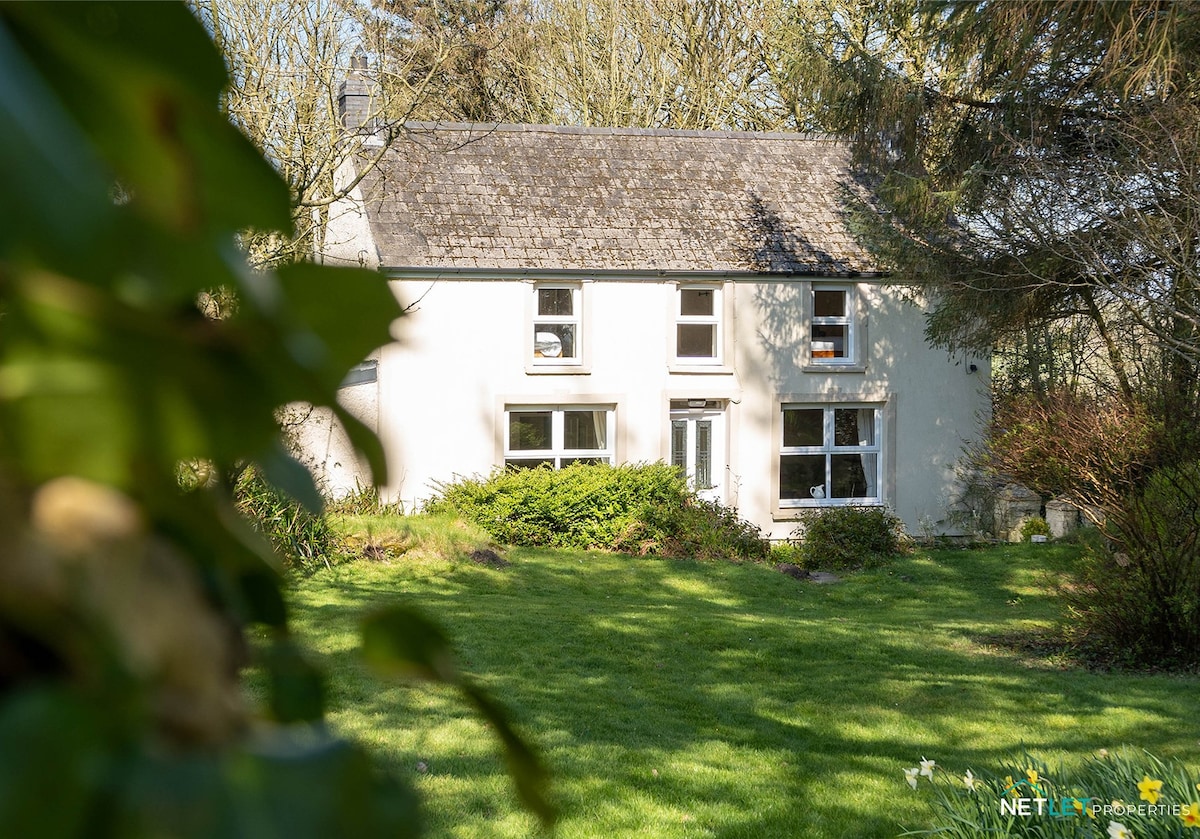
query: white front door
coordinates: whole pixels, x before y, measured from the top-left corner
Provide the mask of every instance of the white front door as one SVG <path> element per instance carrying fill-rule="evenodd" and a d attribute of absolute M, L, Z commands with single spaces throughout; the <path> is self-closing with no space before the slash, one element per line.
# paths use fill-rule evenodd
<path fill-rule="evenodd" d="M 708 401 L 701 407 L 682 407 L 688 403 L 673 402 L 670 417 L 670 447 L 671 463 L 685 472 L 692 487 L 702 499 L 717 501 L 724 495 L 725 459 L 725 414 L 719 403 Z M 690 400 L 697 404 L 701 400 Z"/>

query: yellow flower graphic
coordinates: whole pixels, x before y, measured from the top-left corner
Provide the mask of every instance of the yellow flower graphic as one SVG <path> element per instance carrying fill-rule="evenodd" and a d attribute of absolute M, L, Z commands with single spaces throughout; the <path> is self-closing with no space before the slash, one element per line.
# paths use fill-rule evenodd
<path fill-rule="evenodd" d="M 1162 785 L 1162 781 L 1158 780 L 1151 780 L 1147 774 L 1137 786 L 1140 792 L 1140 798 L 1147 801 L 1152 805 L 1157 803 Z"/>
<path fill-rule="evenodd" d="M 1181 809 L 1180 816 L 1185 828 L 1193 828 L 1200 829 L 1200 803 L 1194 802 L 1188 805 L 1184 805 Z"/>

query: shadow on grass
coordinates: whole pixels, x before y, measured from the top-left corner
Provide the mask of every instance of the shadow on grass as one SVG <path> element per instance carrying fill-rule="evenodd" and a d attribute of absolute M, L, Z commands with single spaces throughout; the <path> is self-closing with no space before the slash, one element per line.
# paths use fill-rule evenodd
<path fill-rule="evenodd" d="M 1125 742 L 1169 756 L 1191 757 L 1182 722 L 1194 714 L 1194 680 L 1110 676 L 1033 667 L 1005 654 L 982 654 L 971 636 L 1043 625 L 1054 613 L 1037 580 L 1070 557 L 1013 550 L 928 554 L 827 587 L 797 582 L 764 566 L 649 560 L 609 555 L 517 550 L 508 555 L 513 567 L 500 571 L 463 564 L 415 579 L 402 567 L 354 566 L 319 576 L 301 586 L 297 615 L 335 676 L 333 704 L 382 729 L 434 724 L 452 729 L 422 741 L 442 753 L 427 779 L 480 820 L 477 832 L 460 834 L 447 823 L 435 835 L 522 835 L 485 832 L 498 804 L 480 791 L 503 781 L 493 755 L 472 748 L 466 710 L 445 696 L 431 707 L 421 691 L 381 685 L 358 671 L 350 639 L 355 623 L 370 607 L 398 600 L 415 603 L 447 627 L 465 666 L 504 706 L 548 755 L 564 815 L 560 836 L 870 837 L 895 835 L 926 816 L 903 781 L 902 770 L 926 755 L 959 772 L 997 767 L 1023 748 L 1049 754 L 1081 755 Z"/>

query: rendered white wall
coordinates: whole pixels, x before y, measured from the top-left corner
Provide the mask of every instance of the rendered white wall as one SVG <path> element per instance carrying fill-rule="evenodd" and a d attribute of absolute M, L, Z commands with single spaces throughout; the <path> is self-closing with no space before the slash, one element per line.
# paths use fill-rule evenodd
<path fill-rule="evenodd" d="M 903 303 L 897 291 L 861 283 L 869 345 L 865 372 L 812 374 L 797 368 L 803 337 L 799 303 L 803 288 L 799 283 L 726 283 L 727 371 L 672 373 L 669 362 L 676 290 L 674 282 L 602 280 L 584 283 L 585 349 L 591 372 L 585 375 L 529 374 L 526 356 L 532 283 L 521 280 L 392 280 L 398 298 L 414 307 L 398 324 L 399 341 L 382 349 L 379 370 L 379 421 L 391 472 L 384 494 L 413 508 L 432 493 L 435 483 L 459 475 L 486 474 L 499 463 L 504 403 L 608 399 L 617 405 L 617 457 L 624 463 L 668 458 L 668 407 L 670 398 L 728 399 L 728 448 L 737 490 L 729 492 L 743 514 L 775 539 L 787 536 L 795 524 L 772 519 L 772 460 L 778 456 L 772 430 L 779 394 L 836 393 L 848 398 L 885 395 L 892 400 L 891 457 L 894 461 L 895 509 L 914 532 L 926 517 L 945 526 L 945 510 L 954 493 L 954 467 L 965 439 L 976 433 L 978 412 L 987 405 L 986 365 L 979 360 L 955 361 L 924 345 L 920 310 Z M 981 367 L 975 375 L 966 371 L 970 361 Z"/>

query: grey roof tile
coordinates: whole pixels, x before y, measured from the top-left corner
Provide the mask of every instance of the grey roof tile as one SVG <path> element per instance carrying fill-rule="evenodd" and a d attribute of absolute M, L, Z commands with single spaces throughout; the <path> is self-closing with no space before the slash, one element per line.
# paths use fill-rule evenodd
<path fill-rule="evenodd" d="M 644 269 L 787 272 L 830 274 L 874 272 L 879 266 L 848 232 L 842 199 L 845 189 L 857 190 L 849 172 L 847 151 L 832 139 L 799 134 L 578 128 L 557 126 L 412 125 L 409 142 L 398 142 L 363 182 L 367 213 L 384 268 L 501 268 L 615 271 Z"/>

